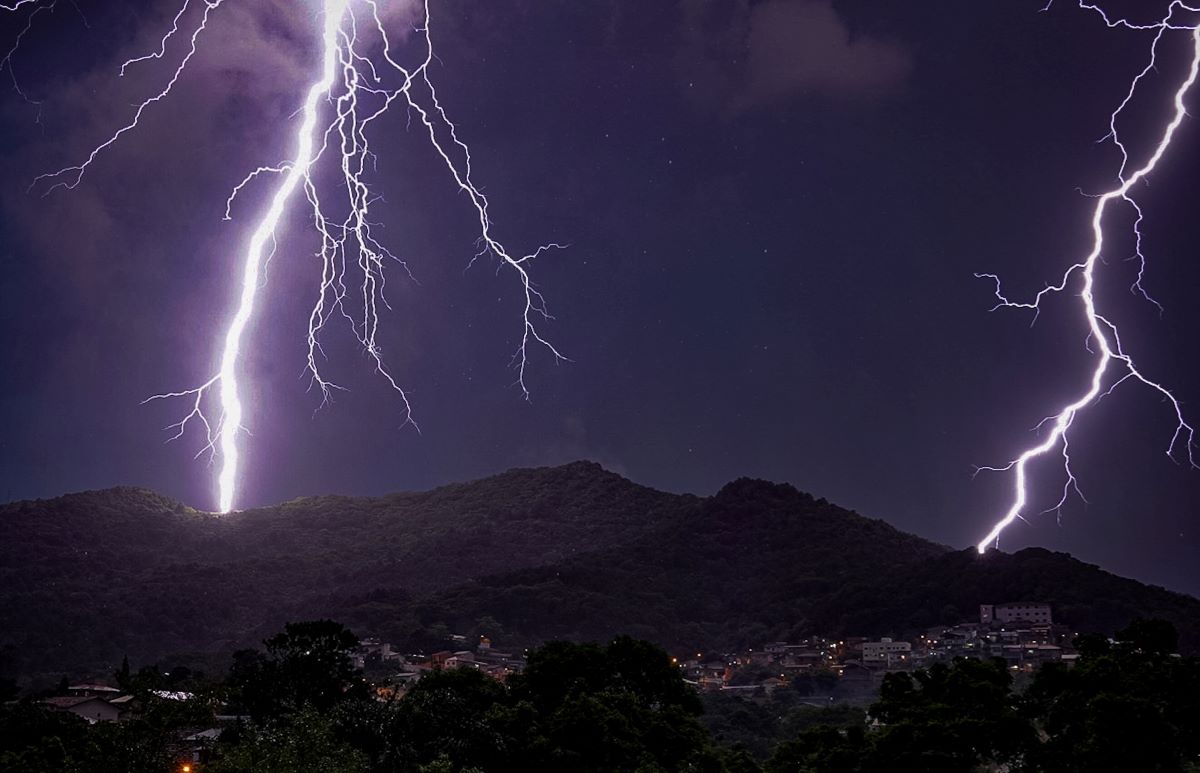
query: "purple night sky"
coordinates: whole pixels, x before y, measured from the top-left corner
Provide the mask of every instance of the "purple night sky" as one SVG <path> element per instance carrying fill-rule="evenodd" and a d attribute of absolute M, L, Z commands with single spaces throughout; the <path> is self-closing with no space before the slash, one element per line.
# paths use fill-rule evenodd
<path fill-rule="evenodd" d="M 973 465 L 1003 464 L 1034 437 L 1028 431 L 1087 378 L 1086 332 L 1073 293 L 1052 300 L 1038 320 L 1013 309 L 990 313 L 992 286 L 972 273 L 998 272 L 1012 295 L 1033 295 L 1089 250 L 1091 194 L 1112 187 L 1119 154 L 1103 138 L 1110 113 L 1146 60 L 1151 33 L 1113 30 L 1071 2 L 1018 1 L 640 0 L 431 0 L 440 97 L 473 151 L 475 179 L 490 197 L 496 235 L 516 251 L 554 240 L 572 247 L 540 259 L 533 272 L 556 317 L 544 330 L 573 363 L 534 349 L 526 403 L 507 364 L 522 332 L 517 278 L 485 260 L 465 270 L 475 251 L 473 214 L 420 133 L 399 110 L 375 126 L 379 236 L 410 265 L 419 285 L 393 270 L 380 340 L 393 374 L 408 389 L 422 433 L 400 428 L 402 407 L 345 329 L 330 329 L 326 372 L 349 389 L 322 411 L 303 374 L 306 324 L 321 269 L 302 206 L 292 207 L 244 348 L 248 425 L 240 507 L 315 493 L 374 494 L 474 478 L 506 469 L 590 458 L 647 486 L 706 494 L 741 474 L 779 480 L 952 547 L 972 545 L 1007 507 L 1009 476 L 972 473 Z M 245 242 L 271 182 L 254 187 L 224 223 L 225 197 L 248 171 L 290 154 L 302 93 L 318 67 L 316 4 L 291 0 L 226 0 L 178 88 L 96 163 L 77 190 L 27 191 L 36 175 L 74 163 L 129 118 L 131 107 L 159 87 L 174 61 L 144 62 L 119 79 L 120 62 L 154 49 L 178 7 L 174 1 L 64 0 L 38 19 L 0 78 L 0 500 L 24 499 L 121 484 L 144 485 L 203 509 L 214 507 L 213 470 L 197 459 L 199 435 L 163 445 L 184 404 L 139 404 L 148 395 L 197 385 L 213 372 Z M 1077 419 L 1070 440 L 1087 500 L 1010 528 L 1003 549 L 1042 544 L 1142 580 L 1200 594 L 1200 473 L 1166 459 L 1174 417 L 1154 393 L 1128 384 Z M 1200 193 L 1200 122 L 1186 120 L 1163 166 L 1142 191 L 1148 288 L 1166 313 L 1128 293 L 1136 273 L 1128 212 L 1114 213 L 1099 293 L 1143 370 L 1173 389 L 1194 421 L 1200 421 L 1195 201 Z M 1163 41 L 1158 72 L 1121 124 L 1130 148 L 1144 149 L 1165 118 L 1191 42 L 1182 32 Z M 1032 468 L 1037 513 L 1061 494 L 1061 471 L 1052 456 Z M 0 46 L 7 50 L 25 16 L 0 17 Z M 1111 3 L 1154 21 L 1166 3 Z"/>

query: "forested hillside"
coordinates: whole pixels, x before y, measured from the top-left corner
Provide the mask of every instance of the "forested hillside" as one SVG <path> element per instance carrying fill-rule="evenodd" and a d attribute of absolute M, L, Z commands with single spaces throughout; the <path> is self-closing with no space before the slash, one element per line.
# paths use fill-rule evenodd
<path fill-rule="evenodd" d="M 126 654 L 137 663 L 185 653 L 219 653 L 255 643 L 288 620 L 330 616 L 343 620 L 360 633 L 415 647 L 435 646 L 449 633 L 490 632 L 515 645 L 557 638 L 602 639 L 621 632 L 673 647 L 733 647 L 812 634 L 896 635 L 973 616 L 979 603 L 1027 599 L 1053 603 L 1057 617 L 1083 630 L 1116 630 L 1138 615 L 1172 620 L 1187 650 L 1200 643 L 1200 601 L 1118 577 L 1060 554 L 1030 549 L 1013 555 L 950 550 L 783 485 L 742 478 L 709 498 L 670 494 L 639 486 L 588 462 L 559 467 L 516 470 L 479 481 L 377 498 L 318 497 L 222 516 L 198 512 L 148 491 L 124 488 L 0 506 L 0 669 L 29 677 L 111 668 Z"/>
<path fill-rule="evenodd" d="M 1052 603 L 1057 619 L 1087 631 L 1114 631 L 1140 616 L 1168 619 L 1178 627 L 1185 650 L 1200 647 L 1200 600 L 1116 576 L 1064 554 L 1033 548 L 1009 554 L 994 550 L 982 557 L 972 548 L 954 552 L 783 485 L 740 479 L 698 504 L 685 523 L 669 523 L 622 546 L 597 551 L 548 566 L 487 577 L 436 594 L 417 606 L 420 622 L 465 627 L 485 613 L 522 638 L 603 639 L 625 631 L 676 648 L 735 648 L 810 635 L 903 635 L 976 617 L 979 603 L 1031 600 Z"/>
<path fill-rule="evenodd" d="M 122 488 L 0 505 L 0 654 L 10 669 L 24 673 L 118 663 L 124 654 L 141 661 L 169 653 L 217 651 L 255 643 L 288 620 L 306 618 L 352 598 L 369 605 L 369 598 L 410 599 L 484 575 L 554 562 L 582 552 L 626 543 L 649 528 L 677 518 L 696 498 L 667 494 L 639 486 L 587 462 L 552 468 L 516 470 L 475 482 L 382 497 L 317 497 L 221 516 L 199 512 L 146 490 Z"/>

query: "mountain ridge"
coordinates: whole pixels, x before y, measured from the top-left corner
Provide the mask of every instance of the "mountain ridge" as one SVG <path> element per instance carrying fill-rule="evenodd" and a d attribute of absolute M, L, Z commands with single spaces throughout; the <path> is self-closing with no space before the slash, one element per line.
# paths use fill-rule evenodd
<path fill-rule="evenodd" d="M 1109 632 L 1140 613 L 1174 620 L 1189 647 L 1200 641 L 1200 601 L 1139 583 L 1050 551 L 976 554 L 933 543 L 783 484 L 739 477 L 708 497 L 662 492 L 634 483 L 589 461 L 553 467 L 519 468 L 476 481 L 376 497 L 313 496 L 221 516 L 205 513 L 145 489 L 124 487 L 0 505 L 0 669 L 33 675 L 111 667 L 126 655 L 136 662 L 152 662 L 176 653 L 218 653 L 256 644 L 286 621 L 329 616 L 402 645 L 431 646 L 447 632 L 488 633 L 513 643 L 630 633 L 670 646 L 729 647 L 810 633 L 888 635 L 973 615 L 976 604 L 1039 595 L 1072 623 Z"/>
<path fill-rule="evenodd" d="M 569 561 L 488 578 L 434 595 L 425 601 L 418 620 L 466 627 L 474 616 L 486 613 L 520 632 L 531 631 L 566 638 L 604 638 L 623 631 L 648 636 L 672 648 L 756 646 L 767 640 L 796 638 L 810 634 L 897 636 L 976 617 L 979 604 L 1021 600 L 1050 601 L 1058 618 L 1086 630 L 1111 633 L 1138 616 L 1159 616 L 1175 622 L 1187 647 L 1200 646 L 1200 602 L 1190 596 L 1114 575 L 1062 553 L 1032 547 L 1010 554 L 994 550 L 980 556 L 973 547 L 957 551 L 902 532 L 881 521 L 867 518 L 782 484 L 744 479 L 731 483 L 701 505 L 700 521 L 689 521 L 690 537 L 667 530 L 614 550 L 601 550 Z M 784 617 L 785 623 L 764 623 Z"/>

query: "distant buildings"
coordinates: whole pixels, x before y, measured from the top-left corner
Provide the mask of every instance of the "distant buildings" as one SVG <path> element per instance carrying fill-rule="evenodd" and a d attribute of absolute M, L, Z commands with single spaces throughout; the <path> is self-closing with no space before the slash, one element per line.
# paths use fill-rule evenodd
<path fill-rule="evenodd" d="M 525 666 L 525 657 L 493 648 L 490 638 L 482 637 L 475 649 L 443 650 L 428 655 L 418 654 L 403 655 L 387 643 L 374 639 L 364 639 L 351 657 L 356 667 L 365 669 L 379 698 L 389 699 L 402 695 L 421 675 L 430 671 L 468 668 L 480 671 L 500 681 L 505 681 L 509 675 L 522 671 Z M 452 636 L 450 642 L 460 644 L 466 641 L 466 636 Z"/>
<path fill-rule="evenodd" d="M 784 684 L 793 684 L 810 702 L 865 704 L 876 697 L 885 673 L 892 671 L 909 671 L 962 657 L 983 659 L 1000 658 L 1014 671 L 1030 672 L 1046 662 L 1073 662 L 1072 634 L 1066 626 L 1054 623 L 1050 605 L 1038 601 L 980 605 L 980 620 L 933 628 L 910 640 L 886 637 L 875 640 L 849 635 L 836 640 L 815 636 L 796 642 L 776 641 L 738 653 L 711 654 L 672 660 L 681 668 L 685 680 L 701 690 L 735 691 L 748 694 L 765 694 Z"/>
<path fill-rule="evenodd" d="M 759 697 L 781 688 L 796 689 L 800 700 L 818 706 L 840 704 L 865 706 L 877 698 L 880 686 L 888 672 L 909 671 L 960 658 L 1002 658 L 1012 671 L 1029 673 L 1046 662 L 1074 662 L 1070 628 L 1054 623 L 1050 604 L 1022 601 L 979 605 L 979 619 L 933 628 L 910 640 L 888 637 L 873 640 L 858 636 L 844 636 L 837 640 L 814 635 L 796 642 L 775 641 L 737 653 L 697 653 L 673 660 L 687 682 L 701 690 L 728 691 Z M 475 669 L 501 681 L 525 668 L 525 657 L 494 648 L 490 639 L 481 636 L 476 647 L 467 649 L 464 635 L 449 639 L 454 648 L 432 653 L 403 655 L 389 644 L 373 638 L 364 639 L 351 655 L 354 665 L 364 671 L 377 698 L 388 701 L 403 695 L 422 675 L 434 670 L 465 668 Z M 66 694 L 42 700 L 48 708 L 75 714 L 92 723 L 125 720 L 141 710 L 132 696 L 104 684 L 79 684 L 68 687 Z M 183 739 L 195 747 L 192 759 L 199 760 L 220 729 L 216 727 Z M 195 696 L 185 692 L 152 691 L 152 700 L 191 701 Z"/>
<path fill-rule="evenodd" d="M 1066 626 L 1054 624 L 1050 605 L 1037 602 L 1015 602 L 1011 603 L 980 605 L 979 622 L 962 622 L 953 626 L 930 629 L 919 641 L 919 648 L 913 659 L 919 663 L 951 660 L 956 657 L 1003 658 L 1013 670 L 1031 671 L 1041 664 L 1070 658 L 1071 633 Z"/>

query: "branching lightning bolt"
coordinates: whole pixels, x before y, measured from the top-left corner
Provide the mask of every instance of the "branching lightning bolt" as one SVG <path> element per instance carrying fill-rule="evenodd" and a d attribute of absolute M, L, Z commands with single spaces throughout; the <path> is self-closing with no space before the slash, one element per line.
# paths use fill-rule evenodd
<path fill-rule="evenodd" d="M 17 95 L 30 105 L 40 106 L 40 101 L 33 99 L 25 92 L 17 78 L 13 62 L 25 37 L 31 30 L 38 16 L 44 12 L 55 13 L 59 0 L 0 0 L 0 11 L 16 11 L 27 6 L 31 9 L 25 21 L 25 25 L 16 34 L 11 45 L 0 59 L 0 70 L 7 71 L 13 89 Z M 87 27 L 87 21 L 74 0 L 69 1 Z"/>
<path fill-rule="evenodd" d="M 1181 403 L 1167 387 L 1143 374 L 1123 345 L 1116 325 L 1099 311 L 1094 293 L 1095 274 L 1104 248 L 1104 218 L 1111 203 L 1128 205 L 1134 213 L 1133 231 L 1138 272 L 1131 290 L 1163 310 L 1142 286 L 1146 263 L 1142 248 L 1142 211 L 1133 194 L 1134 188 L 1156 170 L 1186 116 L 1185 99 L 1197 79 L 1200 68 L 1200 22 L 1185 23 L 1181 15 L 1200 13 L 1200 9 L 1175 0 L 1161 20 L 1151 24 L 1136 24 L 1124 19 L 1113 19 L 1095 4 L 1080 2 L 1080 8 L 1099 14 L 1107 26 L 1154 32 L 1148 63 L 1133 79 L 1123 100 L 1111 114 L 1107 139 L 1113 142 L 1121 156 L 1117 186 L 1097 197 L 1091 220 L 1092 246 L 1086 257 L 1068 268 L 1056 284 L 1046 287 L 1027 302 L 1010 300 L 1003 292 L 1000 279 L 995 274 L 977 274 L 994 282 L 997 307 L 1040 311 L 1042 301 L 1049 295 L 1063 292 L 1074 281 L 1082 283 L 1080 296 L 1095 359 L 1087 389 L 1038 425 L 1050 425 L 1050 431 L 1039 443 L 1022 451 L 1016 458 L 1003 466 L 980 468 L 995 471 L 1011 471 L 1014 475 L 1014 496 L 1007 511 L 976 547 L 981 554 L 998 542 L 1000 533 L 1022 515 L 1028 500 L 1026 470 L 1028 463 L 1060 446 L 1066 479 L 1061 498 L 1053 510 L 1061 508 L 1073 490 L 1082 497 L 1071 463 L 1068 433 L 1079 413 L 1130 380 L 1139 382 L 1162 397 L 1172 408 L 1177 424 L 1165 452 L 1173 459 L 1185 458 L 1195 468 L 1195 429 L 1186 421 Z M 1174 92 L 1172 116 L 1162 130 L 1147 161 L 1130 173 L 1130 154 L 1117 129 L 1118 120 L 1135 95 L 1144 78 L 1157 68 L 1158 45 L 1168 31 L 1188 31 L 1192 40 L 1192 53 L 1187 73 Z"/>
<path fill-rule="evenodd" d="M 147 401 L 170 398 L 186 399 L 191 410 L 171 428 L 178 439 L 194 421 L 199 424 L 206 442 L 199 453 L 220 462 L 217 485 L 220 512 L 233 509 L 240 472 L 238 443 L 246 413 L 239 391 L 239 369 L 245 329 L 252 317 L 265 266 L 275 249 L 277 229 L 296 190 L 303 191 L 318 239 L 322 273 L 317 298 L 309 315 L 306 370 L 324 405 L 337 385 L 322 373 L 321 333 L 336 315 L 349 323 L 374 368 L 399 396 L 404 424 L 414 424 L 410 399 L 386 366 L 377 340 L 380 304 L 387 308 L 384 265 L 394 262 L 407 272 L 409 268 L 375 237 L 369 211 L 378 199 L 365 180 L 374 162 L 366 130 L 397 101 L 418 119 L 432 147 L 478 216 L 478 251 L 470 261 L 489 253 L 516 274 L 522 294 L 522 337 L 512 360 L 521 392 L 527 400 L 526 371 L 532 346 L 543 346 L 557 360 L 567 359 L 540 331 L 539 323 L 551 319 L 544 299 L 529 274 L 529 264 L 548 250 L 563 248 L 553 242 L 526 254 L 512 254 L 494 235 L 486 197 L 472 180 L 471 154 L 442 105 L 428 71 L 434 58 L 428 1 L 421 3 L 421 24 L 415 30 L 424 52 L 419 64 L 404 67 L 395 56 L 381 10 L 382 0 L 323 0 L 321 75 L 309 86 L 301 109 L 293 156 L 284 162 L 258 167 L 234 187 L 226 203 L 226 219 L 232 219 L 237 196 L 260 177 L 278 177 L 265 212 L 260 215 L 244 253 L 236 308 L 223 337 L 217 372 L 198 387 L 151 396 Z M 78 163 L 34 179 L 46 192 L 77 187 L 98 157 L 138 125 L 145 112 L 168 96 L 196 53 L 213 14 L 228 0 L 185 0 L 156 50 L 123 63 L 120 74 L 138 63 L 165 58 L 173 37 L 187 36 L 186 49 L 163 87 L 137 106 L 131 118 Z M 313 170 L 327 156 L 339 171 L 341 182 L 336 196 L 319 190 Z M 188 34 L 183 24 L 192 5 L 203 5 Z M 216 410 L 207 411 L 215 397 Z M 32 0 L 16 0 L 16 7 Z"/>

